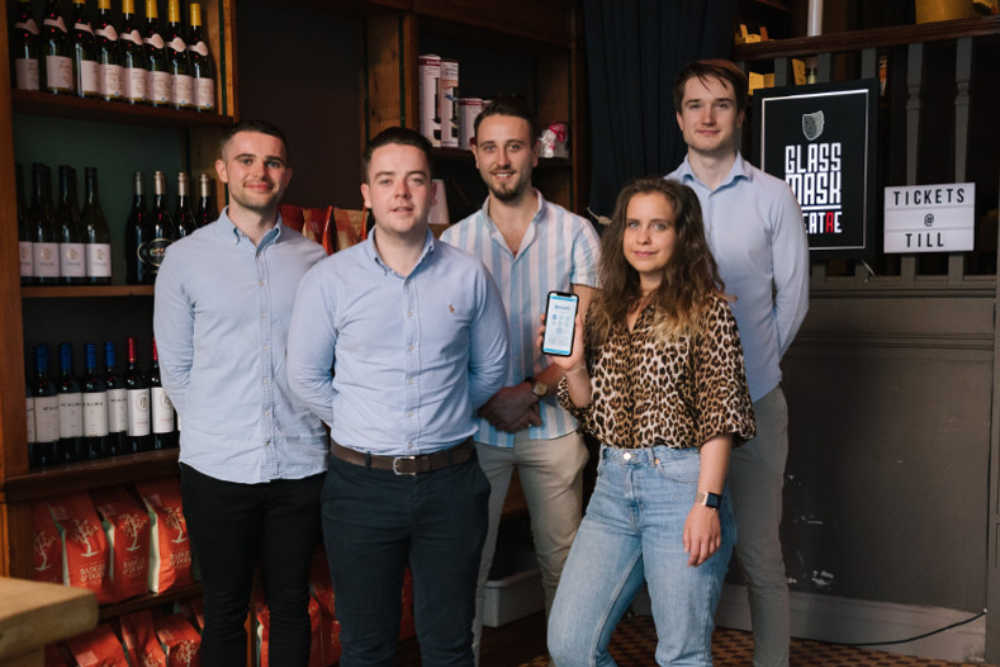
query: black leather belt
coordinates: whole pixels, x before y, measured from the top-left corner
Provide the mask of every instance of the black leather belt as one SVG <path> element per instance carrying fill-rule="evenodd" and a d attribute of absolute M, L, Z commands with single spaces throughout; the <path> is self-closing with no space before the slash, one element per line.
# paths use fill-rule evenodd
<path fill-rule="evenodd" d="M 414 475 L 432 472 L 469 461 L 472 457 L 475 450 L 474 441 L 470 438 L 465 441 L 449 449 L 430 454 L 407 456 L 385 456 L 366 453 L 344 447 L 335 442 L 332 443 L 332 454 L 337 458 L 352 464 L 372 469 L 390 471 L 398 475 Z"/>

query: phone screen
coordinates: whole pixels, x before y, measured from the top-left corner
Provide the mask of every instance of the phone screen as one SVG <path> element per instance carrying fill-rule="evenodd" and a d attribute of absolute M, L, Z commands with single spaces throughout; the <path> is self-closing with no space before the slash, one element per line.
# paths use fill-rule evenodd
<path fill-rule="evenodd" d="M 546 311 L 545 330 L 542 346 L 542 351 L 546 354 L 558 356 L 568 356 L 572 353 L 575 329 L 575 320 L 577 312 L 579 298 L 576 294 L 552 291 L 548 294 Z"/>

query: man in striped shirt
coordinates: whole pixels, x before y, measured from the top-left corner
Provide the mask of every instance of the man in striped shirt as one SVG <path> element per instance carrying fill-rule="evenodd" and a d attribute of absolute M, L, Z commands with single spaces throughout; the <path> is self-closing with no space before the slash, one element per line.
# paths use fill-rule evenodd
<path fill-rule="evenodd" d="M 506 385 L 479 409 L 480 429 L 475 437 L 479 461 L 492 486 L 489 508 L 489 528 L 478 581 L 474 648 L 478 661 L 485 585 L 494 553 L 501 512 L 513 471 L 516 465 L 528 507 L 548 612 L 582 513 L 582 470 L 589 456 L 573 419 L 558 403 L 554 395 L 563 371 L 547 362 L 537 344 L 537 333 L 549 290 L 572 291 L 580 296 L 580 310 L 584 313 L 598 282 L 599 237 L 590 222 L 547 200 L 531 185 L 532 170 L 538 163 L 538 125 L 527 105 L 519 99 L 501 97 L 486 107 L 475 121 L 474 157 L 489 194 L 481 210 L 446 230 L 441 239 L 473 254 L 485 264 L 499 288 L 509 320 L 511 359 Z"/>

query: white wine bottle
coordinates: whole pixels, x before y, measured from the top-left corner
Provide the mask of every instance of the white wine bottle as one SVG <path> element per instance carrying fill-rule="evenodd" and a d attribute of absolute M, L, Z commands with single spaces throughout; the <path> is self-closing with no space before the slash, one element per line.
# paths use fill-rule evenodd
<path fill-rule="evenodd" d="M 98 86 L 100 95 L 103 99 L 111 101 L 123 99 L 124 95 L 123 72 L 119 42 L 118 33 L 113 23 L 111 13 L 111 0 L 98 0 L 98 14 L 95 23 L 95 34 L 98 68 Z"/>
<path fill-rule="evenodd" d="M 148 75 L 147 82 L 147 99 L 152 106 L 167 106 L 171 104 L 172 88 L 172 79 L 168 67 L 166 45 L 159 27 L 157 0 L 146 0 L 146 24 L 143 34 L 143 40 L 145 60 Z"/>
<path fill-rule="evenodd" d="M 84 284 L 86 276 L 86 254 L 83 227 L 76 195 L 76 170 L 67 165 L 59 165 L 60 189 L 60 202 L 56 212 L 56 220 L 59 236 L 60 276 L 64 284 Z"/>
<path fill-rule="evenodd" d="M 85 170 L 85 186 L 86 198 L 82 218 L 85 246 L 87 283 L 94 285 L 106 285 L 111 283 L 112 272 L 110 234 L 109 226 L 101 208 L 98 190 L 97 169 L 88 166 Z"/>
<path fill-rule="evenodd" d="M 191 74 L 194 80 L 194 106 L 199 111 L 213 111 L 215 107 L 215 91 L 212 61 L 207 41 L 203 34 L 200 2 L 191 2 L 190 7 L 190 31 L 187 44 L 191 67 Z"/>
<path fill-rule="evenodd" d="M 94 33 L 87 12 L 85 0 L 73 0 L 73 29 L 71 39 L 73 50 L 75 85 L 77 94 L 82 97 L 98 97 L 100 93 L 99 78 L 99 67 L 97 59 L 97 52 Z"/>

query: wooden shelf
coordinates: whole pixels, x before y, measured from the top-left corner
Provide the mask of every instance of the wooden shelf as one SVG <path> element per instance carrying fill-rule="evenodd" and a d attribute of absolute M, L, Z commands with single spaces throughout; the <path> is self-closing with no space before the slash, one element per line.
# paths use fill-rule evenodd
<path fill-rule="evenodd" d="M 31 501 L 66 493 L 82 491 L 103 486 L 130 483 L 135 481 L 178 474 L 178 449 L 171 449 L 116 456 L 103 459 L 55 466 L 7 478 L 0 483 L 0 501 L 8 503 Z"/>
<path fill-rule="evenodd" d="M 185 128 L 219 126 L 233 125 L 233 118 L 215 113 L 209 113 L 150 106 L 83 98 L 69 95 L 58 95 L 45 92 L 18 90 L 11 90 L 12 110 L 16 113 L 27 113 L 37 115 L 93 121 L 121 123 L 151 127 Z"/>
<path fill-rule="evenodd" d="M 102 297 L 149 297 L 154 295 L 154 285 L 126 285 L 92 286 L 81 285 L 79 286 L 26 286 L 21 288 L 22 299 L 59 298 Z"/>
<path fill-rule="evenodd" d="M 100 623 L 121 615 L 143 610 L 161 604 L 203 595 L 202 587 L 200 583 L 190 585 L 171 589 L 159 594 L 151 594 L 134 598 L 122 602 L 100 607 L 99 613 Z"/>

